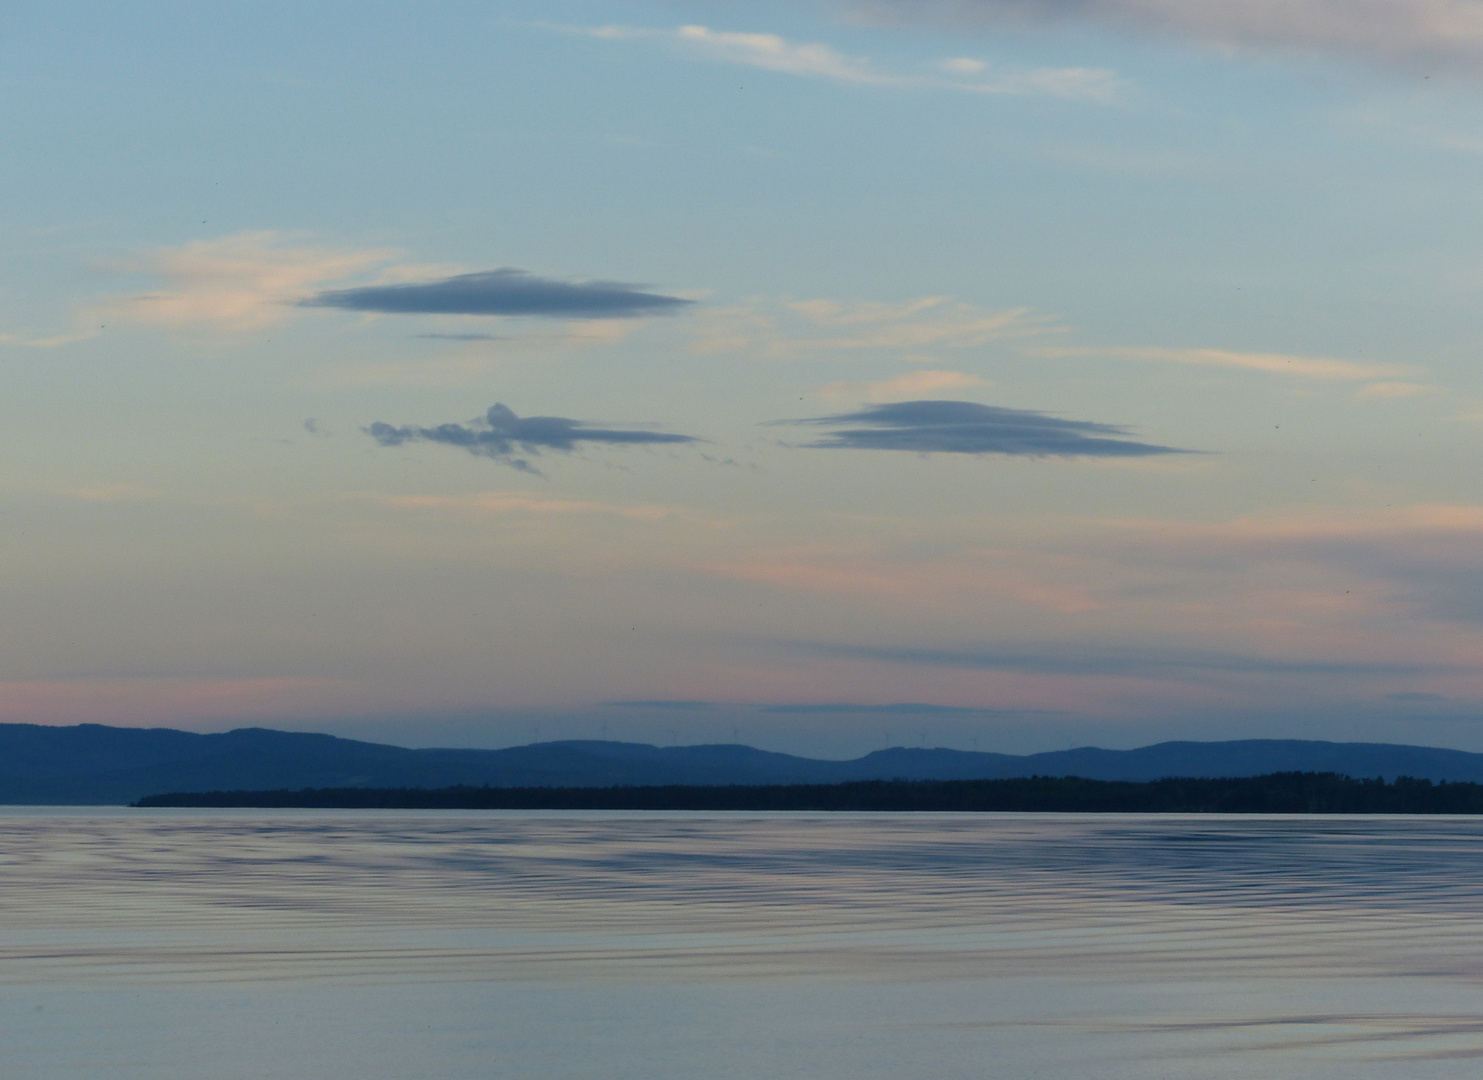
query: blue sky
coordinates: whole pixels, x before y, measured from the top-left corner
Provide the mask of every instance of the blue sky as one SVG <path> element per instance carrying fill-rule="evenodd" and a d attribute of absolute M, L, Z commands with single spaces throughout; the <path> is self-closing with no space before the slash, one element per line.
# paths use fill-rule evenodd
<path fill-rule="evenodd" d="M 1378 739 L 1483 748 L 1483 508 L 1480 338 L 1483 6 L 1473 0 L 1300 0 L 1284 5 L 1170 0 L 890 2 L 876 4 L 522 3 L 10 5 L 0 15 L 0 359 L 7 381 L 0 424 L 0 721 L 302 727 L 403 743 L 493 745 L 564 736 L 730 742 L 841 756 L 899 742 L 1019 750 L 1241 735 Z"/>

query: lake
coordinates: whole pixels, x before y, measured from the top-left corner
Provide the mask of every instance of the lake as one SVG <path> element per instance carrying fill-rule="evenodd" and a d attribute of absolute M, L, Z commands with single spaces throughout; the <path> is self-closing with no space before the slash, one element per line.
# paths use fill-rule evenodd
<path fill-rule="evenodd" d="M 282 1080 L 760 1078 L 1137 1080 L 1252 1077 L 1475 1077 L 1483 1054 L 1483 820 L 1455 818 L 853 814 L 132 810 L 0 808 L 0 1073 L 10 1080 Z"/>

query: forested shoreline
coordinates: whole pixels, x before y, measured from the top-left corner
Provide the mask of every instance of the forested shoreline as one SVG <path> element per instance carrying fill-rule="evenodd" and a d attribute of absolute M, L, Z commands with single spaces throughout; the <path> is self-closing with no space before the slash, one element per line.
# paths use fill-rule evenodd
<path fill-rule="evenodd" d="M 307 788 L 298 790 L 183 792 L 147 796 L 130 805 L 141 808 L 508 809 L 739 811 L 854 811 L 1152 813 L 1483 814 L 1483 784 L 1468 782 L 1434 783 L 1426 779 L 1358 779 L 1331 773 L 1288 772 L 1241 778 L 1169 778 L 1144 782 L 1092 780 L 1074 777 L 1036 777 L 988 780 L 912 781 L 903 780 L 745 786 L 690 785 L 582 787 Z"/>

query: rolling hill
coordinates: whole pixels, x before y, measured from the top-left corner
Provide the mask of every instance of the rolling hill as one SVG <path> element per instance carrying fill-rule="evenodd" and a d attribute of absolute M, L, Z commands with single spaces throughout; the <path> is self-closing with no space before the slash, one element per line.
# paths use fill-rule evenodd
<path fill-rule="evenodd" d="M 1167 777 L 1239 777 L 1281 772 L 1331 772 L 1353 776 L 1483 782 L 1483 754 L 1408 745 L 1281 740 L 1164 743 L 1131 750 L 1084 748 L 1027 755 L 1011 755 L 943 749 L 892 748 L 845 761 L 813 759 L 734 745 L 658 746 L 604 741 L 559 741 L 501 749 L 413 749 L 312 734 L 249 728 L 216 734 L 89 725 L 65 727 L 0 724 L 0 804 L 122 805 L 152 794 L 186 791 L 369 787 L 384 788 L 484 785 L 500 787 L 586 787 L 650 785 L 815 784 L 877 779 L 946 780 L 995 779 L 1030 776 L 1076 776 L 1100 780 L 1149 780 Z"/>

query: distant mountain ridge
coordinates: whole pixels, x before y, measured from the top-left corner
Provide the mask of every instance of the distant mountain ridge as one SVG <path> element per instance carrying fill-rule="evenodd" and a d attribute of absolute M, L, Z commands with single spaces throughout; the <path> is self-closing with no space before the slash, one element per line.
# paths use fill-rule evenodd
<path fill-rule="evenodd" d="M 1333 772 L 1361 778 L 1409 776 L 1438 780 L 1483 782 L 1483 753 L 1393 744 L 1274 740 L 1168 742 L 1131 750 L 1084 748 L 1025 755 L 897 747 L 845 761 L 813 759 L 736 745 L 660 746 L 606 741 L 559 741 L 500 749 L 411 749 L 322 735 L 250 728 L 205 735 L 169 729 L 131 729 L 88 724 L 70 727 L 0 724 L 0 804 L 120 805 L 167 792 L 365 787 L 443 787 L 462 784 L 502 787 L 586 787 L 651 785 L 806 784 L 878 779 L 953 780 L 1072 775 L 1097 780 L 1150 780 L 1168 777 L 1241 777 L 1283 772 Z"/>

